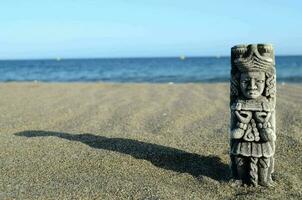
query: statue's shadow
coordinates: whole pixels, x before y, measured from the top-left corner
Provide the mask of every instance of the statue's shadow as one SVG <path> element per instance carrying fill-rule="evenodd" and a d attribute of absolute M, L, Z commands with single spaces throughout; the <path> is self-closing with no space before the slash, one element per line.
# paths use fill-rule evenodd
<path fill-rule="evenodd" d="M 188 173 L 195 177 L 200 179 L 204 176 L 220 181 L 228 181 L 229 167 L 224 163 L 222 163 L 220 158 L 216 156 L 204 156 L 187 152 L 182 150 L 155 144 L 143 142 L 131 139 L 119 138 L 110 138 L 89 134 L 79 134 L 75 135 L 67 133 L 46 131 L 35 131 L 26 131 L 15 133 L 16 136 L 35 137 L 45 137 L 52 136 L 74 141 L 81 142 L 93 148 L 108 150 L 130 155 L 137 159 L 143 159 L 151 162 L 154 166 L 181 173 Z"/>

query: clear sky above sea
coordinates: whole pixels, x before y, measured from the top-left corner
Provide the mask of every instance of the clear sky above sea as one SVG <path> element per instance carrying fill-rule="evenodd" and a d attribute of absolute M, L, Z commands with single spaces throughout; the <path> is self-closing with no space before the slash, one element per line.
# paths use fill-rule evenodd
<path fill-rule="evenodd" d="M 137 57 L 178 56 L 182 55 L 189 56 L 206 56 L 229 55 L 230 49 L 233 45 L 244 43 L 273 43 L 277 55 L 283 55 L 302 54 L 302 0 L 255 0 L 251 1 L 223 0 L 204 1 L 200 0 L 68 0 L 2 0 L 0 6 L 0 59 L 56 58 L 115 57 Z"/>

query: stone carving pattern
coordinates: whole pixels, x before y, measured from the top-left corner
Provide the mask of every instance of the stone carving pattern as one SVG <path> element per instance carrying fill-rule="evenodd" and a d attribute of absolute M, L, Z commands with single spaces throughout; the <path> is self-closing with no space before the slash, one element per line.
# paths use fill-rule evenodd
<path fill-rule="evenodd" d="M 232 177 L 237 183 L 255 186 L 259 184 L 263 186 L 269 186 L 273 185 L 272 174 L 274 171 L 274 160 L 276 133 L 275 126 L 276 79 L 274 52 L 272 46 L 268 44 L 253 44 L 251 45 L 240 45 L 234 46 L 231 50 L 231 62 L 230 99 L 231 120 L 230 133 L 230 150 Z"/>

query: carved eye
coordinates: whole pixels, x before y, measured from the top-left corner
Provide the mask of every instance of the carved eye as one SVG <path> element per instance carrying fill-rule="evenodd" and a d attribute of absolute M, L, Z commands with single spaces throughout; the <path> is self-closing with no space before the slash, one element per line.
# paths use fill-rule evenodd
<path fill-rule="evenodd" d="M 251 80 L 247 79 L 244 79 L 240 81 L 242 82 L 240 83 L 244 83 L 245 84 Z"/>
<path fill-rule="evenodd" d="M 265 81 L 263 80 L 257 80 L 257 83 L 263 83 Z"/>

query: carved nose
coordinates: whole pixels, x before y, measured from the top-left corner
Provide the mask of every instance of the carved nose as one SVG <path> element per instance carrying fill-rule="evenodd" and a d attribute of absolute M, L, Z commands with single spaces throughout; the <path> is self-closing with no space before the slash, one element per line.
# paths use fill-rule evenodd
<path fill-rule="evenodd" d="M 253 79 L 250 80 L 249 89 L 255 90 L 253 89 L 257 89 L 257 87 L 255 83 L 255 80 Z"/>

